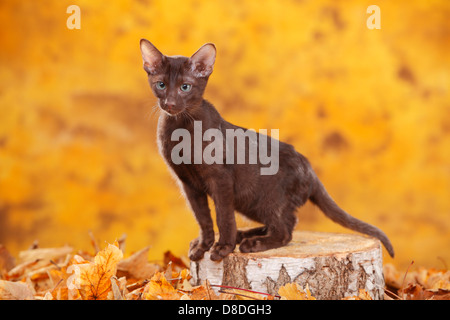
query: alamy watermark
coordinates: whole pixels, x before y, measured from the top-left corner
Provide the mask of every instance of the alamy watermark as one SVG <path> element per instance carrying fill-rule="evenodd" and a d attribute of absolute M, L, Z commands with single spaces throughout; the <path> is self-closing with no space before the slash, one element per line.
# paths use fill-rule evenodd
<path fill-rule="evenodd" d="M 66 10 L 66 13 L 71 15 L 66 19 L 66 25 L 68 29 L 72 30 L 77 29 L 81 29 L 81 8 L 77 5 L 69 5 Z M 380 15 L 381 13 L 380 7 L 376 5 L 371 5 L 366 8 L 366 13 L 371 15 L 366 19 L 366 24 L 367 28 L 372 30 L 375 29 L 381 29 Z"/>
<path fill-rule="evenodd" d="M 204 163 L 209 165 L 214 164 L 256 164 L 261 164 L 260 175 L 275 175 L 279 169 L 279 129 L 271 129 L 271 137 L 267 137 L 267 129 L 260 129 L 259 133 L 250 129 L 225 129 L 225 134 L 220 130 L 216 128 L 212 128 L 208 129 L 203 132 L 201 121 L 194 121 L 193 138 L 191 132 L 183 128 L 176 129 L 172 132 L 171 141 L 179 141 L 171 151 L 171 159 L 174 164 L 200 164 Z M 211 142 L 203 148 L 203 142 Z"/>
<path fill-rule="evenodd" d="M 66 13 L 71 15 L 66 19 L 66 25 L 69 30 L 77 29 L 81 29 L 81 10 L 79 6 L 77 5 L 71 5 L 67 7 L 66 12 Z"/>
<path fill-rule="evenodd" d="M 379 6 L 375 5 L 370 5 L 369 7 L 368 5 L 366 12 L 367 14 L 371 14 L 367 19 L 366 24 L 367 28 L 371 30 L 376 29 L 381 29 L 381 11 Z"/>

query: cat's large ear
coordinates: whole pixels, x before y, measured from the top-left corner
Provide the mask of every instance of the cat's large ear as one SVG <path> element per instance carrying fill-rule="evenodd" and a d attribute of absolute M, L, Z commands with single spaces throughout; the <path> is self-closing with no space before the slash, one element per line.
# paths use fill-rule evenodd
<path fill-rule="evenodd" d="M 164 59 L 164 55 L 149 41 L 145 39 L 140 39 L 140 46 L 143 59 L 143 65 L 145 70 L 150 74 L 155 74 L 160 66 L 162 65 Z"/>
<path fill-rule="evenodd" d="M 196 77 L 207 77 L 212 73 L 216 55 L 216 49 L 213 43 L 208 43 L 204 45 L 196 52 L 189 58 L 190 67 L 192 71 Z"/>

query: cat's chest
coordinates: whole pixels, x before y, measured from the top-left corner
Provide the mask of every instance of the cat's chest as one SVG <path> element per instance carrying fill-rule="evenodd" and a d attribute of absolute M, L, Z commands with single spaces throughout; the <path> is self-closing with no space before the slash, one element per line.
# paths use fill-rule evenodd
<path fill-rule="evenodd" d="M 164 160 L 171 170 L 181 181 L 194 186 L 200 189 L 204 189 L 205 181 L 204 172 L 201 167 L 201 164 L 195 164 L 191 141 L 191 136 L 194 134 L 187 128 L 173 127 L 163 123 L 158 123 L 158 129 L 157 140 L 159 151 Z M 185 155 L 191 155 L 188 157 Z"/>
<path fill-rule="evenodd" d="M 158 121 L 157 136 L 157 140 L 159 152 L 163 156 L 167 163 L 171 166 L 175 164 L 179 164 L 182 162 L 186 163 L 189 161 L 183 161 L 180 159 L 186 152 L 190 152 L 191 139 L 192 133 L 189 129 L 173 125 L 163 120 Z"/>

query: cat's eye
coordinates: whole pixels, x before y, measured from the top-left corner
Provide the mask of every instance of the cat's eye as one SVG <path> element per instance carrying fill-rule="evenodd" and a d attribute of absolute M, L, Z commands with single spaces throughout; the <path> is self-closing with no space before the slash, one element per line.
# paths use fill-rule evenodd
<path fill-rule="evenodd" d="M 166 87 L 165 83 L 161 81 L 158 81 L 156 84 L 157 89 L 162 90 L 164 90 Z"/>
<path fill-rule="evenodd" d="M 183 92 L 189 92 L 191 90 L 192 86 L 191 84 L 182 84 L 180 88 Z"/>

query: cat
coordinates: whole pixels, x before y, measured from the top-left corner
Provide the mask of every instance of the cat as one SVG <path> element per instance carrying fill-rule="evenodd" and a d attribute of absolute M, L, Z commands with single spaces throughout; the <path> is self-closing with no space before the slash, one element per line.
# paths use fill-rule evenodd
<path fill-rule="evenodd" d="M 207 164 L 203 162 L 174 163 L 172 150 L 179 143 L 173 139 L 173 133 L 180 128 L 194 136 L 194 123 L 201 123 L 203 132 L 209 129 L 220 130 L 225 137 L 225 130 L 248 130 L 225 121 L 211 103 L 203 98 L 204 91 L 214 66 L 216 55 L 216 46 L 211 43 L 205 44 L 190 57 L 178 56 L 164 56 L 149 40 L 141 39 L 140 46 L 144 69 L 147 73 L 151 89 L 157 100 L 161 112 L 158 120 L 157 135 L 158 148 L 167 165 L 177 181 L 200 227 L 200 235 L 191 241 L 188 254 L 191 261 L 198 261 L 204 257 L 204 253 L 210 250 L 210 260 L 220 261 L 233 251 L 238 243 L 240 252 L 258 252 L 287 245 L 291 240 L 294 227 L 296 223 L 296 209 L 309 200 L 321 209 L 328 218 L 345 227 L 377 238 L 382 242 L 390 255 L 394 257 L 394 251 L 390 241 L 383 231 L 348 214 L 337 205 L 327 192 L 312 168 L 308 160 L 291 145 L 277 140 L 279 169 L 273 175 L 262 175 L 260 169 L 266 165 L 260 162 L 243 164 L 215 163 Z M 246 231 L 236 230 L 235 211 L 263 225 Z M 208 205 L 208 195 L 214 201 L 219 238 L 216 243 L 210 209 Z M 269 152 L 273 151 L 273 137 L 268 137 L 266 146 Z M 206 148 L 210 142 L 203 140 L 197 148 Z M 245 150 L 236 150 L 235 154 L 242 151 L 249 155 L 249 143 L 245 145 Z"/>

